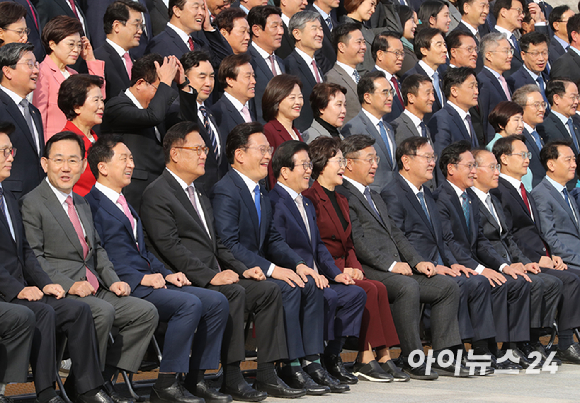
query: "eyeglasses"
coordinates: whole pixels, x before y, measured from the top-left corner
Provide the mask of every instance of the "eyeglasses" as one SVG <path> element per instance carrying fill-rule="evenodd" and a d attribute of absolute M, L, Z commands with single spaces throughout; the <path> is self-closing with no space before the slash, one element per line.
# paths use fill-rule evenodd
<path fill-rule="evenodd" d="M 27 37 L 30 33 L 32 31 L 28 28 L 24 28 L 16 30 L 6 28 L 2 28 L 3 30 L 8 31 L 14 32 L 22 38 L 26 33 Z"/>
<path fill-rule="evenodd" d="M 426 155 L 424 154 L 410 154 L 410 156 L 414 156 L 418 157 L 425 158 L 428 164 L 429 163 L 436 162 L 438 158 L 439 157 L 435 154 Z"/>
<path fill-rule="evenodd" d="M 525 104 L 524 106 L 530 106 L 536 109 L 537 110 L 544 109 L 544 111 L 547 107 L 547 102 L 543 101 L 541 102 L 537 102 L 529 104 Z"/>
<path fill-rule="evenodd" d="M 530 152 L 519 152 L 521 153 L 516 153 L 508 154 L 506 155 L 510 155 L 515 156 L 515 155 L 519 156 L 523 159 L 531 159 L 532 157 L 532 153 Z"/>
<path fill-rule="evenodd" d="M 548 51 L 536 51 L 534 52 L 523 52 L 530 55 L 534 58 L 536 58 L 541 55 L 541 56 L 545 58 L 548 57 L 549 54 Z"/>
<path fill-rule="evenodd" d="M 507 55 L 512 55 L 514 54 L 514 50 L 513 48 L 509 48 L 509 49 L 500 50 L 490 51 L 488 52 L 495 53 L 503 53 Z"/>
<path fill-rule="evenodd" d="M 301 165 L 304 169 L 305 171 L 312 170 L 313 168 L 313 163 L 311 162 L 306 162 L 302 163 L 298 163 L 293 165 L 296 167 Z"/>
<path fill-rule="evenodd" d="M 385 89 L 381 91 L 375 91 L 375 93 L 381 94 L 386 97 L 393 96 L 394 96 L 395 92 L 395 90 L 393 89 Z"/>
<path fill-rule="evenodd" d="M 122 24 L 126 26 L 127 24 L 135 27 L 136 31 L 140 31 L 144 32 L 146 25 L 140 22 L 126 22 L 128 21 L 123 22 L 121 21 Z"/>
<path fill-rule="evenodd" d="M 573 100 L 573 101 L 577 101 L 580 100 L 580 94 L 567 94 L 561 97 L 567 97 Z"/>
<path fill-rule="evenodd" d="M 346 166 L 347 160 L 347 159 L 343 157 L 344 158 L 337 158 L 329 159 L 328 162 L 337 162 L 341 168 Z"/>
<path fill-rule="evenodd" d="M 488 165 L 477 165 L 476 168 L 487 168 L 493 171 L 497 171 L 499 172 L 501 168 L 501 165 L 499 164 L 492 164 Z"/>
<path fill-rule="evenodd" d="M 274 147 L 270 146 L 247 146 L 249 147 L 245 147 L 245 149 L 255 149 L 259 150 L 262 155 L 263 156 L 265 156 L 267 154 L 268 154 L 272 155 L 274 151 Z"/>
<path fill-rule="evenodd" d="M 518 15 L 523 15 L 524 13 L 523 9 L 519 8 L 510 8 L 510 10 L 513 10 L 518 12 Z"/>
<path fill-rule="evenodd" d="M 467 51 L 469 53 L 478 53 L 479 51 L 479 47 L 475 46 L 467 46 L 469 47 L 459 46 L 461 47 L 457 47 L 457 49 L 463 49 Z"/>
<path fill-rule="evenodd" d="M 39 62 L 37 61 L 33 62 L 30 60 L 25 61 L 17 62 L 16 65 L 20 64 L 23 65 L 27 65 L 32 71 L 34 68 L 38 69 L 39 67 Z M 15 67 L 16 66 L 12 67 L 15 68 Z"/>
<path fill-rule="evenodd" d="M 68 165 L 68 166 L 72 168 L 75 168 L 79 166 L 82 160 L 78 158 L 71 158 L 65 159 L 61 157 L 57 157 L 55 158 L 47 158 L 47 159 L 52 161 L 57 167 L 63 166 L 66 161 Z"/>
<path fill-rule="evenodd" d="M 206 155 L 207 155 L 209 151 L 209 147 L 205 146 L 201 146 L 187 147 L 184 146 L 180 147 L 175 147 L 173 148 L 184 149 L 194 151 L 196 152 L 198 156 L 200 156 L 202 152 Z"/>
<path fill-rule="evenodd" d="M 404 51 L 394 51 L 386 50 L 385 52 L 394 54 L 397 58 L 404 58 L 405 56 L 405 55 Z"/>
<path fill-rule="evenodd" d="M 151 86 L 156 90 L 158 89 L 158 86 L 155 86 L 154 84 L 147 82 L 147 84 Z"/>
<path fill-rule="evenodd" d="M 83 45 L 82 42 L 71 42 L 67 44 L 70 51 L 72 51 L 76 49 L 82 50 Z"/>
<path fill-rule="evenodd" d="M 364 161 L 369 164 L 371 164 L 375 163 L 378 165 L 380 161 L 380 157 L 378 156 L 374 157 L 366 158 L 350 158 L 354 160 L 359 160 Z"/>
<path fill-rule="evenodd" d="M 0 149 L 0 151 L 5 158 L 9 158 L 7 157 L 10 156 L 15 157 L 17 149 L 14 147 L 10 147 L 12 148 L 6 148 Z"/>
<path fill-rule="evenodd" d="M 467 163 L 469 164 L 461 163 L 455 163 L 456 167 L 458 165 L 462 165 L 467 167 L 470 171 L 474 169 L 475 168 L 477 168 L 477 164 L 475 163 Z"/>

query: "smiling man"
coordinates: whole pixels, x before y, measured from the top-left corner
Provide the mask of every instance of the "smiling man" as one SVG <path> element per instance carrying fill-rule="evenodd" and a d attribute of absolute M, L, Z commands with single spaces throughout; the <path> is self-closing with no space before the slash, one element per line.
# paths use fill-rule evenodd
<path fill-rule="evenodd" d="M 489 0 L 461 0 L 457 2 L 457 7 L 462 15 L 461 20 L 454 31 L 460 31 L 469 33 L 475 37 L 477 46 L 480 41 L 485 34 L 489 33 L 489 29 L 486 23 L 486 19 L 490 10 Z"/>
<path fill-rule="evenodd" d="M 492 11 L 493 15 L 496 19 L 496 24 L 492 31 L 493 32 L 504 34 L 506 38 L 514 56 L 510 61 L 510 68 L 506 69 L 506 77 L 512 74 L 522 66 L 523 62 L 521 55 L 521 49 L 518 40 L 514 34 L 518 30 L 522 28 L 522 22 L 524 18 L 524 3 L 520 0 L 496 0 Z"/>
<path fill-rule="evenodd" d="M 475 37 L 469 33 L 463 31 L 455 30 L 446 37 L 446 42 L 449 55 L 449 67 L 453 68 L 462 67 L 467 67 L 475 69 L 477 67 L 478 59 L 478 46 Z"/>
<path fill-rule="evenodd" d="M 219 31 L 231 47 L 233 54 L 238 54 L 245 53 L 248 48 L 250 40 L 250 28 L 244 12 L 240 8 L 232 7 L 220 13 L 216 18 L 217 27 Z"/>
<path fill-rule="evenodd" d="M 398 118 L 404 109 L 404 102 L 401 90 L 401 84 L 396 76 L 402 68 L 404 53 L 403 45 L 401 41 L 401 37 L 398 33 L 387 31 L 376 36 L 371 46 L 371 51 L 375 64 L 374 70 L 383 71 L 387 79 L 390 83 L 395 92 L 391 112 L 385 115 L 385 121 L 390 122 Z"/>
<path fill-rule="evenodd" d="M 392 123 L 395 133 L 395 138 L 397 145 L 408 138 L 417 136 L 426 138 L 432 141 L 431 135 L 423 120 L 424 116 L 432 111 L 432 106 L 435 100 L 435 96 L 433 86 L 431 81 L 428 77 L 418 74 L 408 76 L 404 81 L 402 88 L 402 93 L 405 106 L 404 112 L 396 119 Z"/>
<path fill-rule="evenodd" d="M 544 102 L 548 102 L 545 94 L 546 84 L 549 78 L 545 71 L 548 61 L 548 37 L 540 32 L 531 32 L 522 36 L 520 40 L 521 55 L 524 65 L 507 78 L 507 82 L 512 92 L 521 87 L 527 84 L 537 84 L 544 98 Z"/>

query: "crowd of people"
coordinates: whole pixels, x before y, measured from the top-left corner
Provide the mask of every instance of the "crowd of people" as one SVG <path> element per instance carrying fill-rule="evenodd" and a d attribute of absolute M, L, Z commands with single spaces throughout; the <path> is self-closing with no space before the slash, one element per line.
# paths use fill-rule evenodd
<path fill-rule="evenodd" d="M 567 6 L 553 7 L 543 1 L 505 0 L 269 0 L 0 0 L 0 403 L 14 402 L 5 392 L 6 383 L 26 382 L 30 364 L 38 403 L 64 403 L 54 386 L 63 354 L 73 363 L 63 387 L 71 401 L 83 403 L 133 403 L 114 388 L 118 372 L 137 373 L 153 337 L 161 346 L 158 378 L 151 389 L 150 402 L 223 403 L 347 392 L 359 381 L 383 382 L 437 379 L 439 375 L 467 377 L 565 362 L 580 365 L 580 346 L 573 336 L 580 323 L 580 16 Z M 239 366 L 246 358 L 247 321 L 252 322 L 258 360 L 255 381 L 248 383 Z M 413 358 L 427 340 L 436 359 L 450 354 L 462 360 L 418 364 Z M 474 375 L 466 344 L 479 356 L 488 356 L 490 367 Z M 347 340 L 359 351 L 352 367 L 343 363 L 340 355 Z M 539 339 L 555 331 L 558 337 L 555 357 Z M 224 369 L 217 390 L 205 378 L 206 370 Z M 397 359 L 390 356 L 394 346 L 401 348 Z"/>

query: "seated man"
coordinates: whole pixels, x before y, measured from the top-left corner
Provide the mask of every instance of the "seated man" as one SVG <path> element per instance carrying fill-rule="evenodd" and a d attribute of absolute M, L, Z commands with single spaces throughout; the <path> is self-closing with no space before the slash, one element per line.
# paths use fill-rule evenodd
<path fill-rule="evenodd" d="M 305 260 L 316 271 L 312 275 L 319 287 L 323 289 L 325 301 L 325 324 L 324 339 L 328 341 L 324 356 L 339 355 L 346 337 L 351 336 L 358 337 L 361 326 L 362 315 L 366 300 L 366 295 L 360 287 L 350 286 L 354 281 L 349 274 L 342 273 L 335 264 L 333 259 L 322 241 L 316 222 L 314 206 L 300 194 L 309 187 L 310 174 L 312 170 L 307 145 L 301 141 L 292 140 L 283 143 L 274 153 L 272 161 L 273 172 L 278 181 L 269 194 L 272 202 L 274 226 L 289 246 Z M 319 384 L 328 386 L 332 392 L 341 392 L 348 390 L 348 386 L 339 386 L 335 379 L 311 364 L 305 367 L 305 371 Z M 376 380 L 370 374 L 362 375 L 363 379 Z M 354 371 L 358 373 L 363 364 L 358 364 Z M 308 327 L 309 323 L 303 323 L 303 327 Z M 384 378 L 379 376 L 379 380 Z"/>
<path fill-rule="evenodd" d="M 442 276 L 436 276 L 436 270 L 433 263 L 422 258 L 388 215 L 387 205 L 376 192 L 369 189 L 369 185 L 373 182 L 378 162 L 377 153 L 373 146 L 376 140 L 366 135 L 353 135 L 344 140 L 341 147 L 342 152 L 347 161 L 343 185 L 335 189 L 348 198 L 354 245 L 357 256 L 368 278 L 383 282 L 387 288 L 391 305 L 393 317 L 401 343 L 401 356 L 404 370 L 413 379 L 435 379 L 439 376 L 433 371 L 427 375 L 425 364 L 413 368 L 409 361 L 410 354 L 416 350 L 422 350 L 419 327 L 421 312 L 420 303 L 431 303 L 432 345 L 437 355 L 442 350 L 458 346 L 461 342 L 457 317 L 459 298 L 459 288 L 452 279 Z M 459 370 L 462 375 L 468 374 L 468 370 L 461 366 Z M 431 366 L 437 370 L 444 369 L 435 363 Z"/>
<path fill-rule="evenodd" d="M 245 123 L 237 126 L 229 135 L 226 144 L 226 153 L 232 169 L 214 186 L 212 203 L 217 234 L 237 259 L 247 267 L 259 266 L 265 276 L 279 287 L 282 295 L 288 356 L 284 363 L 291 368 L 282 370 L 288 373 L 294 385 L 304 384 L 306 390 L 289 388 L 285 382 L 275 376 L 273 363 L 264 364 L 255 383 L 256 388 L 276 397 L 290 397 L 303 396 L 307 391 L 311 394 L 324 393 L 324 389 L 309 381 L 298 360 L 303 358 L 321 369 L 319 356 L 323 351 L 324 300 L 322 290 L 317 287 L 313 269 L 307 266 L 302 258 L 289 247 L 274 226 L 270 199 L 259 183 L 266 177 L 272 150 L 264 134 L 262 125 L 258 123 Z M 300 323 L 308 323 L 307 328 Z"/>
<path fill-rule="evenodd" d="M 227 299 L 216 292 L 190 287 L 191 283 L 183 273 L 174 273 L 163 265 L 146 247 L 142 225 L 136 213 L 127 203 L 121 192 L 131 181 L 130 174 L 134 167 L 132 155 L 120 136 L 102 136 L 89 150 L 88 161 L 97 181 L 86 198 L 91 208 L 97 232 L 119 278 L 130 285 L 133 296 L 150 302 L 158 308 L 160 321 L 168 323 L 165 335 L 158 378 L 151 393 L 151 401 L 168 401 L 185 402 L 194 401 L 193 396 L 184 391 L 181 397 L 175 378 L 175 373 L 188 373 L 184 385 L 187 390 L 198 397 L 219 402 L 229 401 L 228 397 L 213 391 L 204 382 L 204 370 L 217 368 L 222 337 L 226 326 Z"/>
<path fill-rule="evenodd" d="M 89 206 L 83 198 L 73 193 L 72 189 L 86 167 L 84 143 L 81 137 L 72 132 L 61 132 L 50 138 L 45 147 L 41 163 L 48 177 L 25 197 L 22 203 L 22 215 L 27 239 L 42 268 L 55 283 L 60 284 L 69 298 L 89 304 L 92 312 L 96 334 L 101 368 L 105 382 L 110 382 L 119 369 L 136 373 L 158 322 L 157 309 L 148 302 L 129 296 L 131 290 L 128 284 L 119 280 L 95 230 Z M 113 326 L 119 330 L 114 342 L 108 347 L 110 332 Z M 85 375 L 81 369 L 78 376 Z M 126 402 L 130 400 L 115 400 Z"/>

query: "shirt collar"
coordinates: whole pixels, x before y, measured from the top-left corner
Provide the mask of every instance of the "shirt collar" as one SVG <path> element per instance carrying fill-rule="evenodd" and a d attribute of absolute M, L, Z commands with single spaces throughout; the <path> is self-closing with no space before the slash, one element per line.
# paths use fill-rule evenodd
<path fill-rule="evenodd" d="M 296 200 L 296 199 L 299 194 L 300 193 L 298 193 L 289 187 L 278 181 L 277 184 L 281 187 L 289 194 L 292 199 L 292 200 Z"/>
<path fill-rule="evenodd" d="M 525 63 L 523 66 L 524 68 L 530 75 L 533 79 L 535 82 L 539 76 L 539 75 L 535 73 L 529 69 L 525 65 Z"/>
<path fill-rule="evenodd" d="M 421 185 L 421 188 L 417 189 L 415 185 L 402 175 L 401 176 L 405 181 L 408 185 L 416 197 L 418 192 L 423 192 L 423 188 Z"/>
<path fill-rule="evenodd" d="M 375 64 L 375 69 L 382 72 L 386 75 L 387 80 L 390 82 L 393 75 L 387 71 Z"/>
<path fill-rule="evenodd" d="M 232 95 L 227 92 L 224 92 L 224 96 L 228 97 L 227 98 L 233 105 L 236 109 L 237 111 L 241 113 L 242 110 L 245 105 L 243 104 L 236 98 Z"/>
<path fill-rule="evenodd" d="M 303 59 L 308 65 L 310 67 L 312 63 L 313 59 L 313 58 L 308 55 L 304 52 L 298 48 L 296 47 L 295 49 L 296 51 Z"/>
<path fill-rule="evenodd" d="M 558 112 L 553 109 L 551 111 L 555 116 L 559 118 L 566 127 L 567 129 L 568 120 L 569 119 L 562 114 Z"/>
<path fill-rule="evenodd" d="M 468 22 L 462 19 L 463 24 L 465 25 L 474 36 L 477 34 L 477 29 L 476 29 L 469 24 Z"/>
<path fill-rule="evenodd" d="M 254 42 L 251 43 L 251 44 L 256 50 L 260 55 L 262 58 L 266 59 L 270 57 L 271 55 L 259 46 Z"/>
<path fill-rule="evenodd" d="M 179 176 L 166 167 L 165 169 L 170 173 L 179 184 L 184 191 L 187 191 L 187 189 L 189 186 L 193 186 L 193 183 L 188 185 L 188 184 L 183 181 Z"/>
<path fill-rule="evenodd" d="M 240 5 L 239 8 L 243 10 L 246 14 L 246 15 L 249 14 L 249 10 L 243 5 Z"/>
<path fill-rule="evenodd" d="M 24 98 L 22 98 L 22 97 L 11 90 L 3 86 L 0 86 L 0 90 L 1 88 L 13 101 L 16 105 L 19 105 L 20 103 Z"/>
<path fill-rule="evenodd" d="M 115 204 L 117 204 L 120 196 L 121 194 L 112 189 L 97 181 L 95 184 L 95 188 L 102 192 L 105 196 Z"/>
<path fill-rule="evenodd" d="M 125 91 L 125 95 L 131 100 L 138 109 L 144 109 L 143 107 L 130 90 L 130 88 L 127 88 Z"/>
<path fill-rule="evenodd" d="M 422 120 L 407 109 L 405 109 L 403 113 L 410 118 L 413 124 L 418 128 L 419 128 L 419 126 L 422 121 Z M 420 133 L 420 130 L 419 131 Z"/>
<path fill-rule="evenodd" d="M 126 52 L 123 48 L 111 40 L 112 39 L 107 38 L 106 41 L 115 51 L 121 57 L 123 57 Z"/>
<path fill-rule="evenodd" d="M 52 185 L 47 177 L 46 179 L 45 179 L 51 189 L 56 196 L 60 204 L 63 205 L 66 203 L 66 199 L 70 196 L 72 197 L 73 196 L 73 192 L 71 190 L 71 192 L 67 194 L 57 189 Z"/>
<path fill-rule="evenodd" d="M 560 43 L 562 47 L 566 50 L 570 45 L 569 43 L 563 40 L 555 35 L 554 36 L 554 37 L 558 43 Z"/>
<path fill-rule="evenodd" d="M 313 4 L 314 8 L 317 10 L 324 20 L 325 24 L 326 22 L 326 20 L 329 16 L 329 14 L 328 14 L 321 9 L 315 4 Z"/>
<path fill-rule="evenodd" d="M 170 28 L 174 30 L 183 41 L 185 44 L 189 45 L 189 39 L 191 38 L 190 35 L 189 35 L 179 28 L 168 22 L 167 25 Z"/>
<path fill-rule="evenodd" d="M 375 126 L 377 126 L 381 120 L 382 119 L 377 118 L 369 112 L 366 109 L 362 108 L 363 113 L 370 119 L 371 123 Z"/>
<path fill-rule="evenodd" d="M 472 186 L 471 189 L 477 196 L 481 201 L 482 203 L 486 204 L 486 201 L 489 194 L 489 193 L 490 192 L 486 193 L 474 186 Z"/>
<path fill-rule="evenodd" d="M 580 55 L 580 50 L 576 48 L 573 46 L 569 46 L 569 48 L 567 49 L 574 51 L 576 54 Z"/>
<path fill-rule="evenodd" d="M 511 32 L 504 28 L 497 25 L 496 24 L 495 28 L 497 31 L 506 35 L 507 35 L 508 39 L 510 42 L 511 44 L 511 37 L 513 34 L 513 32 Z"/>
<path fill-rule="evenodd" d="M 524 122 L 524 129 L 528 131 L 530 134 L 536 129 L 531 127 L 531 126 Z"/>
<path fill-rule="evenodd" d="M 344 70 L 348 75 L 350 77 L 354 80 L 353 75 L 355 69 L 341 62 L 337 61 L 336 64 Z"/>
<path fill-rule="evenodd" d="M 421 59 L 418 63 L 425 71 L 429 77 L 430 78 L 432 79 L 435 72 L 435 71 L 422 60 Z"/>
<path fill-rule="evenodd" d="M 351 184 L 363 195 L 364 195 L 365 189 L 366 187 L 360 183 L 352 179 L 345 175 L 342 178 L 348 181 Z"/>
<path fill-rule="evenodd" d="M 448 101 L 447 104 L 451 106 L 453 109 L 457 111 L 457 112 L 460 116 L 463 122 L 469 113 L 468 111 L 465 111 L 451 101 Z"/>
<path fill-rule="evenodd" d="M 255 190 L 256 185 L 260 185 L 257 183 L 238 170 L 234 168 L 231 168 L 238 174 L 239 174 L 242 179 L 249 190 L 253 198 L 254 192 L 254 188 Z"/>
<path fill-rule="evenodd" d="M 494 76 L 495 78 L 496 76 L 496 79 L 500 80 L 500 76 L 501 76 L 499 73 L 492 69 L 487 66 L 484 66 L 484 68 L 491 72 Z"/>
<path fill-rule="evenodd" d="M 566 187 L 562 185 L 555 181 L 547 175 L 545 177 L 546 179 L 562 196 L 563 198 L 562 190 Z"/>
<path fill-rule="evenodd" d="M 286 16 L 283 12 L 281 15 L 281 18 L 287 29 L 288 28 L 289 28 L 290 17 Z"/>
<path fill-rule="evenodd" d="M 503 173 L 500 173 L 500 177 L 504 179 L 510 183 L 519 193 L 522 181 L 507 175 Z"/>
<path fill-rule="evenodd" d="M 449 181 L 447 181 L 451 186 L 459 198 L 461 198 L 461 195 L 466 191 L 463 191 L 454 184 Z"/>

